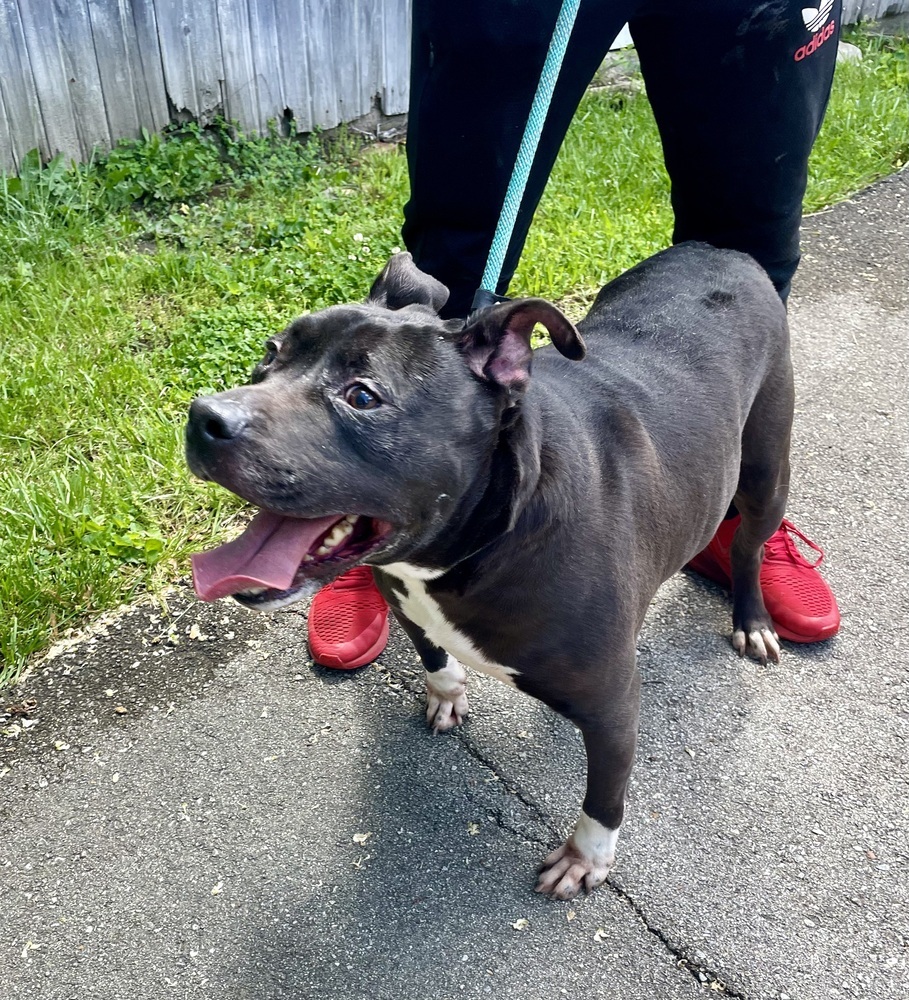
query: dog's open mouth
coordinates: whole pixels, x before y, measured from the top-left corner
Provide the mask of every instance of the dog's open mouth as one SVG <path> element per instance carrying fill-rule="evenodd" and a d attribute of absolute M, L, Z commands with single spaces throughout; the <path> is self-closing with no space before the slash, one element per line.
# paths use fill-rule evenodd
<path fill-rule="evenodd" d="M 210 602 L 231 595 L 249 607 L 287 603 L 303 593 L 313 581 L 327 581 L 363 559 L 365 555 L 380 547 L 390 534 L 392 527 L 389 523 L 366 516 L 336 515 L 312 519 L 288 517 L 262 509 L 239 537 L 215 549 L 192 556 L 194 589 L 201 600 Z"/>

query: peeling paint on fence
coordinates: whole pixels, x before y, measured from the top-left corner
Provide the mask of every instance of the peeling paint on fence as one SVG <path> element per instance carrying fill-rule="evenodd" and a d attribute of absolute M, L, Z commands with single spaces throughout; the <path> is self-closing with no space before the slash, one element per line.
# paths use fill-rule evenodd
<path fill-rule="evenodd" d="M 0 168 L 14 172 L 30 150 L 37 148 L 45 161 L 58 153 L 82 162 L 122 138 L 139 136 L 143 128 L 156 132 L 172 121 L 190 118 L 206 123 L 219 115 L 238 122 L 244 132 L 265 133 L 273 122 L 285 128 L 292 119 L 299 133 L 355 120 L 377 107 L 388 115 L 406 112 L 409 65 L 410 0 L 0 0 Z"/>

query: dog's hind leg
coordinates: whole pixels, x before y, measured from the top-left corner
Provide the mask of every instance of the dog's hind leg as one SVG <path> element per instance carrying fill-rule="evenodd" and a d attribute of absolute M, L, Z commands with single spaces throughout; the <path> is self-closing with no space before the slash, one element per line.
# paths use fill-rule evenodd
<path fill-rule="evenodd" d="M 753 405 L 743 431 L 741 468 L 735 503 L 741 515 L 741 522 L 734 536 L 730 555 L 733 603 L 733 646 L 740 655 L 750 654 L 765 663 L 767 659 L 780 661 L 779 641 L 764 603 L 760 586 L 760 572 L 765 543 L 779 527 L 785 512 L 790 477 L 789 450 L 794 399 L 791 366 L 787 357 L 774 375 L 766 380 Z"/>

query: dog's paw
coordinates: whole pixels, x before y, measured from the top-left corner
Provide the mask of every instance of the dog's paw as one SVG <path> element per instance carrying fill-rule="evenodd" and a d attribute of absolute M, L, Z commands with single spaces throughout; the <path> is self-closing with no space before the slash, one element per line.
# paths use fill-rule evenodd
<path fill-rule="evenodd" d="M 428 689 L 426 714 L 427 722 L 435 733 L 446 731 L 462 723 L 468 713 L 468 700 L 465 692 L 452 700 L 441 698 Z"/>
<path fill-rule="evenodd" d="M 458 661 L 449 656 L 446 666 L 440 670 L 426 673 L 427 702 L 426 720 L 435 733 L 446 731 L 462 723 L 468 714 L 467 683 L 466 671 Z"/>
<path fill-rule="evenodd" d="M 588 893 L 604 882 L 614 863 L 614 856 L 598 861 L 588 857 L 578 849 L 571 836 L 567 841 L 545 858 L 542 863 L 535 891 L 549 896 L 554 899 L 567 900 L 574 898 L 582 890 Z"/>
<path fill-rule="evenodd" d="M 756 624 L 755 627 L 735 629 L 732 638 L 733 647 L 740 656 L 748 655 L 764 663 L 770 660 L 776 663 L 780 662 L 781 650 L 778 636 L 772 628 Z"/>
<path fill-rule="evenodd" d="M 609 829 L 582 811 L 572 834 L 561 846 L 549 854 L 542 862 L 535 891 L 563 901 L 574 898 L 582 889 L 588 893 L 604 882 L 614 864 L 615 848 L 619 833 L 619 829 Z"/>

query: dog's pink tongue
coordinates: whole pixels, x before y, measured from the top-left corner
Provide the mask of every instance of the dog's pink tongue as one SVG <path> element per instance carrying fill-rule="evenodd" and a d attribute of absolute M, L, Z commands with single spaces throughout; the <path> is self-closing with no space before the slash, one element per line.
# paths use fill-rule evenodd
<path fill-rule="evenodd" d="M 215 549 L 192 556 L 194 590 L 202 601 L 213 601 L 252 587 L 263 587 L 284 590 L 290 587 L 302 560 L 316 539 L 330 528 L 338 519 L 337 515 L 311 520 L 285 517 L 262 509 L 239 537 Z"/>

